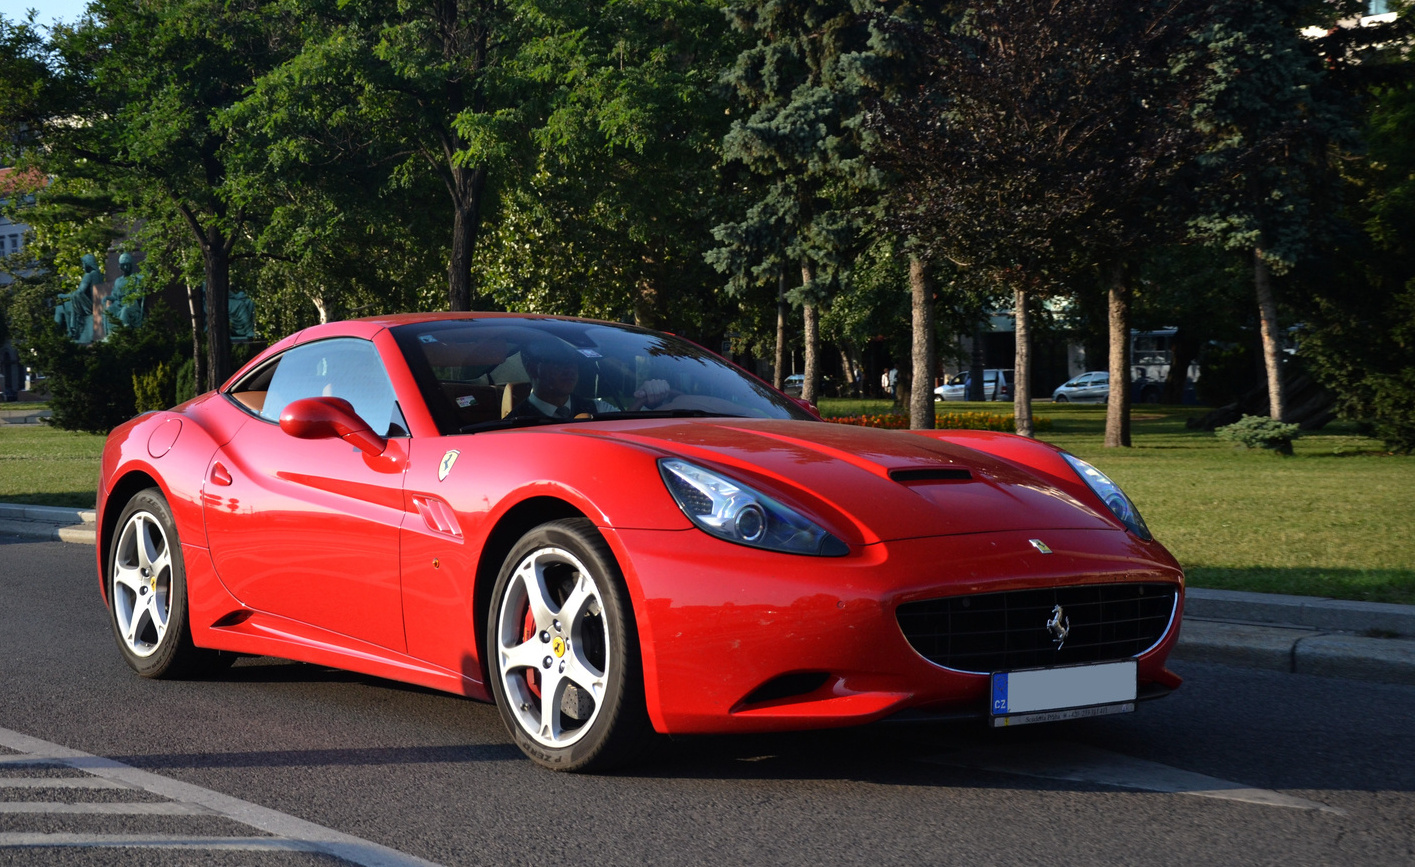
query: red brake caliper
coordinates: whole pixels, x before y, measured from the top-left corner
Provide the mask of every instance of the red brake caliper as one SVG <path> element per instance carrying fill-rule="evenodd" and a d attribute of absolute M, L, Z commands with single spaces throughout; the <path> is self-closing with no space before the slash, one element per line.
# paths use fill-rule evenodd
<path fill-rule="evenodd" d="M 536 625 L 532 611 L 527 605 L 523 629 L 522 642 L 529 641 L 536 633 Z M 539 673 L 537 669 L 529 668 L 524 671 L 528 688 L 536 698 L 540 698 Z"/>

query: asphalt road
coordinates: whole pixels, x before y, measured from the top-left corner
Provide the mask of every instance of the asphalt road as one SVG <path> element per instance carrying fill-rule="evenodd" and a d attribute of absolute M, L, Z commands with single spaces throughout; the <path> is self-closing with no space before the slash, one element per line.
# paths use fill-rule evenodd
<path fill-rule="evenodd" d="M 494 708 L 467 700 L 308 665 L 248 658 L 214 681 L 152 682 L 134 676 L 119 658 L 98 595 L 91 546 L 0 541 L 0 864 L 93 864 L 333 865 L 332 850 L 366 864 L 1013 864 L 1410 864 L 1415 861 L 1415 689 L 1182 662 L 1174 666 L 1188 681 L 1178 693 L 1129 715 L 990 733 L 971 726 L 866 729 L 809 735 L 695 739 L 670 743 L 656 763 L 616 777 L 575 777 L 539 770 L 511 747 Z M 164 847 L 138 850 L 97 846 L 119 839 Z"/>

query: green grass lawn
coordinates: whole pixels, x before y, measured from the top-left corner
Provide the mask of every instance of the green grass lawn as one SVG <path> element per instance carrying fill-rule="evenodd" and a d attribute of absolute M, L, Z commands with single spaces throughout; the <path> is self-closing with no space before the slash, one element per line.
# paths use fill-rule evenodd
<path fill-rule="evenodd" d="M 0 425 L 0 502 L 90 508 L 95 504 L 100 458 L 104 437 L 91 434 L 62 431 L 40 424 L 10 425 Z"/>
<path fill-rule="evenodd" d="M 1193 586 L 1415 604 L 1415 456 L 1385 455 L 1381 442 L 1358 435 L 1350 425 L 1334 424 L 1296 440 L 1293 458 L 1244 449 L 1184 426 L 1185 419 L 1206 410 L 1184 407 L 1136 406 L 1132 416 L 1132 449 L 1108 449 L 1103 446 L 1105 406 L 1034 404 L 1034 417 L 1050 419 L 1051 427 L 1038 436 L 1094 463 L 1123 487 L 1137 505 L 1156 537 L 1166 544 L 1184 566 Z M 826 416 L 890 412 L 888 401 L 824 400 L 820 406 Z M 1007 403 L 949 403 L 947 411 L 1011 412 Z"/>
<path fill-rule="evenodd" d="M 1051 422 L 1039 436 L 1097 464 L 1131 494 L 1151 528 L 1184 565 L 1193 586 L 1236 589 L 1415 604 L 1415 456 L 1384 455 L 1380 442 L 1358 435 L 1351 426 L 1336 424 L 1296 440 L 1293 458 L 1236 448 L 1210 434 L 1187 430 L 1183 421 L 1200 410 L 1184 407 L 1137 407 L 1133 417 L 1133 449 L 1103 448 L 1104 406 L 1036 404 L 1034 414 Z M 0 425 L 0 502 L 92 507 L 103 437 L 55 430 L 43 425 Z M 823 400 L 825 415 L 876 414 L 893 410 L 889 401 Z M 948 403 L 949 412 L 1010 412 L 1009 404 Z"/>

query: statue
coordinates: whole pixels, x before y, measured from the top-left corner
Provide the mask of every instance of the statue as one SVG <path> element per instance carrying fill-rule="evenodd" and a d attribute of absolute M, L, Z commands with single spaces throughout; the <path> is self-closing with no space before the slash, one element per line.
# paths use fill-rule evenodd
<path fill-rule="evenodd" d="M 111 334 L 116 323 L 126 327 L 135 328 L 141 326 L 144 316 L 142 275 L 133 273 L 136 265 L 132 254 L 125 252 L 119 258 L 119 264 L 122 274 L 116 279 L 110 292 L 104 303 L 103 312 L 105 324 L 105 341 Z"/>
<path fill-rule="evenodd" d="M 80 344 L 92 344 L 94 334 L 93 317 L 94 298 L 93 293 L 94 285 L 102 281 L 103 275 L 99 270 L 96 258 L 91 254 L 85 254 L 82 258 L 82 264 L 85 272 L 77 289 L 72 292 L 59 295 L 55 310 L 55 321 L 64 325 L 69 339 Z"/>
<path fill-rule="evenodd" d="M 228 327 L 231 341 L 250 341 L 255 339 L 255 328 L 253 310 L 254 304 L 242 290 L 235 290 L 228 295 Z"/>

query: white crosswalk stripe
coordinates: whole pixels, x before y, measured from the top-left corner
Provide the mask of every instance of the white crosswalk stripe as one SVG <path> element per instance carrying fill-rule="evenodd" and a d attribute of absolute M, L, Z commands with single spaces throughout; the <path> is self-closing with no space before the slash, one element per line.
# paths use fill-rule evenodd
<path fill-rule="evenodd" d="M 163 797 L 161 802 L 141 801 L 111 802 L 0 801 L 0 814 L 21 815 L 193 816 L 223 818 L 271 836 L 224 836 L 156 834 L 111 834 L 0 832 L 0 848 L 129 848 L 195 850 L 279 851 L 321 853 L 364 867 L 440 867 L 433 862 L 243 800 L 108 759 L 0 728 L 0 745 L 16 754 L 0 756 L 0 768 L 62 768 L 82 775 L 51 777 L 0 777 L 0 790 L 35 790 L 126 789 Z"/>
<path fill-rule="evenodd" d="M 93 777 L 66 777 L 62 778 L 0 778 L 0 789 L 36 789 L 40 788 L 57 789 L 127 789 L 124 785 L 105 779 Z"/>

